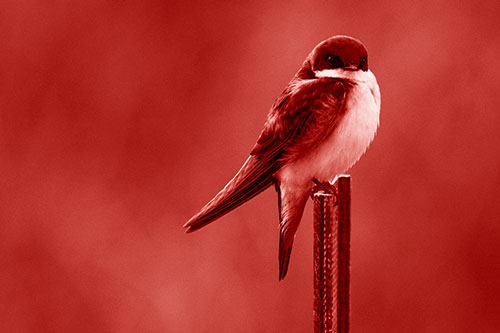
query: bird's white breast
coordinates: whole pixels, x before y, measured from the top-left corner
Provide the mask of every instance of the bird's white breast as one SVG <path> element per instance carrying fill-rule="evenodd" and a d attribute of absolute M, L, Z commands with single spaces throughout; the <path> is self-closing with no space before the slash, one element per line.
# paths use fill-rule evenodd
<path fill-rule="evenodd" d="M 316 74 L 317 77 L 337 77 L 351 80 L 355 84 L 347 94 L 345 102 L 346 112 L 330 136 L 315 149 L 303 157 L 283 167 L 277 175 L 281 182 L 309 182 L 313 177 L 321 181 L 331 181 L 339 174 L 343 173 L 356 163 L 366 150 L 373 139 L 379 124 L 380 102 L 380 92 L 374 75 L 369 71 L 365 72 L 359 71 L 358 72 L 339 70 L 325 70 Z"/>

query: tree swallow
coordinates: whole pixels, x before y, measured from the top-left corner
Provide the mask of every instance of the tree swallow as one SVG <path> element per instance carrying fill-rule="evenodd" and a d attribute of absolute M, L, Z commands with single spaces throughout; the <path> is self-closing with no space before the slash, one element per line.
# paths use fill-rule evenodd
<path fill-rule="evenodd" d="M 248 158 L 239 171 L 220 192 L 184 225 L 188 233 L 203 227 L 249 200 L 272 185 L 275 186 L 278 196 L 280 222 L 279 255 L 279 281 L 286 275 L 295 234 L 299 225 L 307 199 L 313 190 L 314 182 L 331 182 L 338 175 L 349 169 L 363 154 L 373 139 L 379 124 L 380 102 L 380 92 L 375 76 L 368 68 L 367 50 L 359 40 L 346 36 L 334 36 L 318 44 L 307 57 L 302 66 L 272 106 L 262 131 Z"/>

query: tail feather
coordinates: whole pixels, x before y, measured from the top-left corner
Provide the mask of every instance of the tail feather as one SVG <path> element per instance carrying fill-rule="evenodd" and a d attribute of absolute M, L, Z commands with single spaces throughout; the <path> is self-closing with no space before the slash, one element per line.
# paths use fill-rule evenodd
<path fill-rule="evenodd" d="M 284 279 L 288 270 L 295 234 L 299 226 L 307 199 L 309 195 L 310 191 L 306 184 L 303 188 L 294 186 L 287 186 L 281 183 L 277 188 L 278 192 L 280 207 L 280 228 L 279 251 L 278 257 L 279 261 L 279 280 Z"/>
<path fill-rule="evenodd" d="M 291 253 L 293 245 L 293 238 L 289 245 L 285 244 L 284 239 L 280 237 L 279 252 L 279 281 L 280 281 L 284 279 L 286 275 L 288 270 Z"/>
<path fill-rule="evenodd" d="M 194 216 L 184 225 L 188 233 L 197 230 L 219 218 L 241 205 L 266 189 L 274 182 L 273 174 L 276 170 L 275 164 L 261 162 L 256 156 L 250 156 L 238 172 L 228 184 L 209 202 L 203 207 L 199 213 Z"/>

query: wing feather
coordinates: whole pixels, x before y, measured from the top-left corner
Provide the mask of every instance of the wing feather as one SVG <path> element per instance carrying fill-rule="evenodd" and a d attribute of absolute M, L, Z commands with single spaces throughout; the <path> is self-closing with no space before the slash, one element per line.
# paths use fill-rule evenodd
<path fill-rule="evenodd" d="M 323 78 L 311 80 L 292 81 L 273 105 L 264 128 L 251 152 L 250 156 L 235 176 L 221 191 L 184 225 L 189 233 L 206 225 L 229 212 L 260 193 L 275 182 L 274 173 L 278 171 L 282 164 L 291 159 L 296 158 L 298 153 L 312 149 L 332 131 L 343 108 L 341 107 L 346 91 L 346 83 L 339 79 Z"/>

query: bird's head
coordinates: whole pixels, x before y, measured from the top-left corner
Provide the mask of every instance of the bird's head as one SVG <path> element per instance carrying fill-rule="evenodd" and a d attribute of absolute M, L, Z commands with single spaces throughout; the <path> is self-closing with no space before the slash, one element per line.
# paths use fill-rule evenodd
<path fill-rule="evenodd" d="M 311 52 L 307 58 L 297 76 L 302 79 L 310 79 L 316 77 L 322 77 L 321 73 L 326 70 L 336 70 L 359 71 L 368 71 L 368 55 L 365 46 L 357 39 L 347 36 L 333 36 L 318 44 Z"/>

